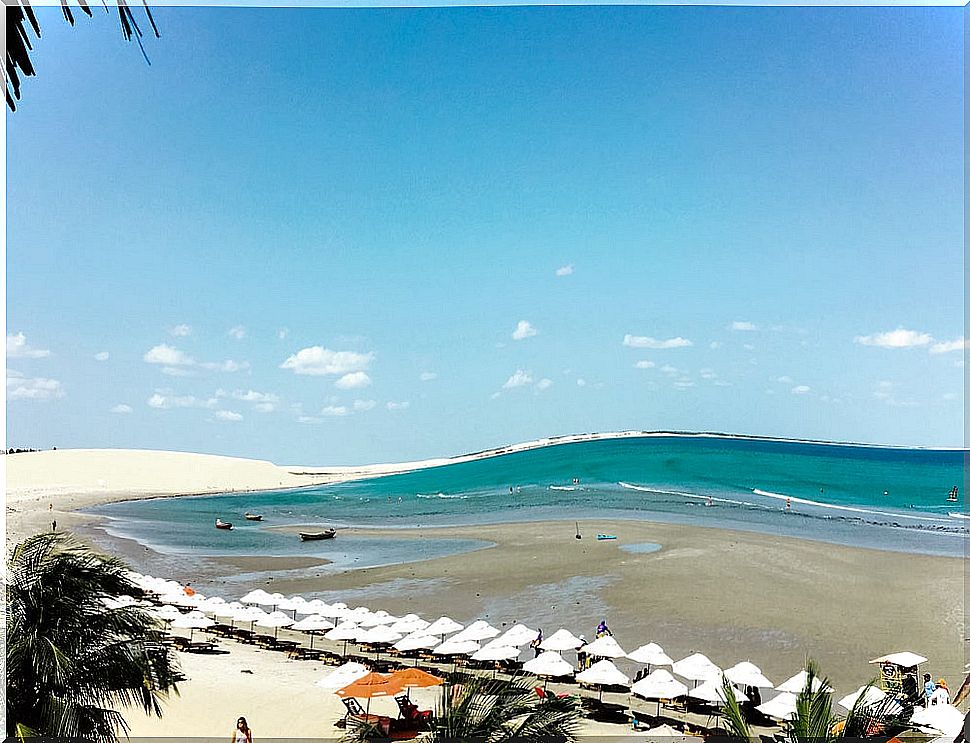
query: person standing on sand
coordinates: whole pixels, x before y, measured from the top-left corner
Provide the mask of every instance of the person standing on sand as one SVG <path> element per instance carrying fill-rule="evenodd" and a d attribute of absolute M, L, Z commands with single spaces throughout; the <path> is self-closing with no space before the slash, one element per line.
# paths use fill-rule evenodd
<path fill-rule="evenodd" d="M 536 659 L 540 653 L 540 645 L 543 640 L 542 628 L 539 628 L 537 637 L 532 641 L 530 645 L 534 650 L 535 655 L 534 656 Z"/>
<path fill-rule="evenodd" d="M 245 717 L 239 717 L 236 724 L 236 728 L 231 739 L 230 743 L 252 743 L 253 739 L 252 734 Z"/>

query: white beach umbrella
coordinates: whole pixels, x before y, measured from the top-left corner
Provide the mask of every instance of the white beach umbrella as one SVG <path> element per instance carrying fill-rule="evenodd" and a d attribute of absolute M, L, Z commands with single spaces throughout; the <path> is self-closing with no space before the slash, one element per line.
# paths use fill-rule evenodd
<path fill-rule="evenodd" d="M 878 664 L 889 663 L 906 668 L 913 667 L 926 662 L 927 658 L 910 651 L 904 651 L 900 652 L 896 652 L 873 659 L 868 662 L 871 664 Z"/>
<path fill-rule="evenodd" d="M 399 618 L 390 614 L 382 610 L 371 614 L 363 619 L 359 622 L 360 626 L 365 627 L 387 626 L 395 623 Z"/>
<path fill-rule="evenodd" d="M 392 646 L 399 651 L 408 651 L 422 649 L 429 649 L 439 645 L 441 641 L 438 636 L 426 634 L 426 631 L 417 631 L 400 640 Z"/>
<path fill-rule="evenodd" d="M 391 624 L 391 628 L 403 634 L 409 634 L 418 631 L 425 630 L 431 623 L 415 615 L 408 615 Z"/>
<path fill-rule="evenodd" d="M 295 620 L 296 613 L 298 610 L 303 608 L 308 603 L 304 597 L 297 595 L 286 598 L 277 604 L 277 608 L 282 611 L 288 611 L 293 612 L 293 617 Z"/>
<path fill-rule="evenodd" d="M 802 670 L 775 688 L 778 691 L 798 694 L 805 690 L 808 683 L 808 676 L 807 671 Z M 823 683 L 821 679 L 817 677 L 813 677 L 812 688 L 813 693 L 819 691 L 822 687 Z M 834 690 L 830 687 L 826 686 L 824 691 L 829 692 Z"/>
<path fill-rule="evenodd" d="M 290 626 L 294 623 L 294 619 L 283 612 L 283 611 L 278 610 L 257 619 L 255 624 L 261 627 L 270 628 L 274 628 L 274 637 L 278 636 L 278 631 L 280 627 L 286 627 Z"/>
<path fill-rule="evenodd" d="M 722 705 L 726 702 L 726 698 L 721 681 L 719 680 L 710 679 L 705 681 L 686 693 L 691 698 L 697 699 L 709 704 Z M 734 690 L 734 695 L 737 702 L 744 702 L 749 699 L 743 692 L 735 687 Z"/>
<path fill-rule="evenodd" d="M 278 607 L 282 603 L 286 602 L 287 598 L 283 594 L 279 593 L 268 594 L 266 601 L 267 604 L 274 607 Z"/>
<path fill-rule="evenodd" d="M 358 626 L 353 622 L 345 620 L 329 631 L 325 633 L 324 637 L 329 640 L 336 641 L 344 641 L 343 654 L 346 655 L 347 641 L 355 640 L 358 635 L 366 631 Z"/>
<path fill-rule="evenodd" d="M 396 632 L 386 625 L 377 625 L 358 635 L 356 639 L 358 643 L 375 644 L 390 644 L 399 640 L 404 636 L 400 633 Z"/>
<path fill-rule="evenodd" d="M 724 671 L 724 675 L 728 680 L 737 685 L 758 687 L 763 688 L 772 688 L 774 685 L 761 671 L 757 666 L 748 661 L 744 661 L 738 663 Z"/>
<path fill-rule="evenodd" d="M 315 685 L 332 692 L 345 687 L 354 681 L 368 674 L 370 670 L 368 667 L 356 662 L 347 662 L 332 671 L 316 682 Z"/>
<path fill-rule="evenodd" d="M 721 674 L 721 669 L 715 665 L 711 660 L 701 653 L 695 653 L 687 657 L 673 663 L 672 668 L 673 672 L 683 677 L 693 681 L 705 681 L 714 678 L 719 678 Z"/>
<path fill-rule="evenodd" d="M 184 593 L 168 593 L 160 596 L 159 600 L 163 603 L 186 608 L 195 608 L 203 601 L 203 597 L 197 594 L 193 595 L 188 595 Z"/>
<path fill-rule="evenodd" d="M 182 616 L 182 613 L 175 607 L 171 605 L 163 605 L 153 610 L 153 614 L 159 618 L 167 622 L 171 622 L 176 619 Z"/>
<path fill-rule="evenodd" d="M 547 638 L 539 645 L 540 649 L 547 651 L 553 651 L 574 650 L 580 647 L 584 642 L 564 628 L 561 628 Z"/>
<path fill-rule="evenodd" d="M 235 614 L 239 611 L 246 608 L 241 602 L 233 601 L 217 606 L 214 612 L 214 614 L 219 617 L 226 617 L 235 620 Z"/>
<path fill-rule="evenodd" d="M 291 625 L 291 629 L 304 632 L 310 634 L 310 650 L 313 646 L 314 634 L 334 628 L 334 624 L 329 619 L 317 614 L 307 616 Z"/>
<path fill-rule="evenodd" d="M 659 714 L 659 704 L 661 699 L 672 699 L 685 695 L 689 688 L 681 682 L 676 680 L 671 673 L 663 669 L 657 669 L 632 685 L 631 692 L 636 695 L 648 699 L 654 699 L 658 701 L 658 716 Z"/>
<path fill-rule="evenodd" d="M 206 598 L 199 603 L 198 607 L 201 611 L 217 614 L 224 607 L 229 604 L 222 597 L 214 596 Z"/>
<path fill-rule="evenodd" d="M 427 633 L 442 636 L 462 630 L 465 626 L 446 616 L 442 616 L 425 628 Z"/>
<path fill-rule="evenodd" d="M 783 692 L 778 695 L 767 702 L 757 706 L 756 709 L 771 718 L 786 721 L 791 719 L 795 713 L 797 696 L 790 692 Z"/>
<path fill-rule="evenodd" d="M 258 606 L 250 606 L 236 610 L 236 613 L 232 616 L 235 621 L 246 622 L 250 623 L 251 629 L 255 621 L 269 615 L 263 609 Z"/>
<path fill-rule="evenodd" d="M 340 602 L 336 602 L 329 605 L 329 610 L 324 616 L 344 620 L 351 611 L 345 603 Z"/>
<path fill-rule="evenodd" d="M 534 675 L 542 677 L 560 677 L 576 674 L 576 669 L 557 652 L 553 651 L 545 651 L 538 656 L 528 661 L 523 664 L 523 670 Z"/>
<path fill-rule="evenodd" d="M 439 655 L 470 655 L 480 650 L 480 646 L 477 642 L 470 640 L 456 642 L 449 640 L 440 644 L 432 650 L 432 654 Z"/>
<path fill-rule="evenodd" d="M 611 660 L 603 659 L 592 665 L 586 670 L 576 675 L 576 682 L 598 686 L 601 700 L 604 686 L 626 686 L 630 685 L 630 679 L 617 668 Z"/>
<path fill-rule="evenodd" d="M 536 639 L 538 635 L 538 631 L 529 628 L 522 624 L 517 624 L 499 636 L 503 645 L 521 646 L 530 643 Z"/>
<path fill-rule="evenodd" d="M 512 660 L 518 657 L 521 651 L 521 648 L 505 645 L 497 645 L 493 643 L 489 643 L 471 655 L 471 659 L 479 661 L 499 661 Z"/>
<path fill-rule="evenodd" d="M 478 642 L 496 637 L 500 634 L 500 630 L 495 628 L 487 622 L 482 620 L 478 620 L 459 632 L 451 638 L 452 641 L 461 640 L 472 640 Z"/>
<path fill-rule="evenodd" d="M 307 601 L 306 603 L 302 608 L 298 609 L 298 613 L 307 614 L 318 614 L 329 618 L 333 616 L 330 612 L 331 608 L 327 603 L 318 598 Z"/>
<path fill-rule="evenodd" d="M 343 619 L 347 621 L 351 621 L 356 623 L 359 625 L 361 621 L 371 616 L 372 613 L 370 609 L 364 606 L 358 606 L 344 614 Z"/>
<path fill-rule="evenodd" d="M 626 653 L 618 643 L 615 638 L 609 635 L 604 635 L 591 643 L 583 649 L 590 657 L 615 658 L 626 657 Z"/>
<path fill-rule="evenodd" d="M 249 592 L 240 599 L 240 602 L 244 604 L 254 604 L 258 605 L 262 604 L 269 605 L 270 595 L 262 589 L 256 589 Z"/>
<path fill-rule="evenodd" d="M 194 634 L 194 629 L 205 629 L 211 627 L 214 623 L 213 621 L 200 612 L 190 612 L 175 619 L 172 623 L 172 627 L 183 628 L 190 628 L 190 642 Z"/>
<path fill-rule="evenodd" d="M 698 741 L 703 739 L 696 736 L 690 736 L 680 731 L 666 723 L 649 729 L 645 732 L 645 736 L 649 739 L 658 738 L 678 738 L 683 743 L 690 741 Z"/>
<path fill-rule="evenodd" d="M 912 723 L 927 730 L 941 733 L 947 736 L 955 736 L 963 729 L 964 714 L 957 708 L 949 704 L 939 704 L 924 708 L 917 707 L 911 719 Z"/>
<path fill-rule="evenodd" d="M 639 647 L 633 651 L 627 654 L 627 658 L 641 664 L 649 666 L 658 665 L 673 665 L 673 660 L 664 651 L 662 647 L 655 643 L 649 643 Z"/>
<path fill-rule="evenodd" d="M 860 707 L 870 706 L 882 702 L 885 698 L 887 694 L 877 687 L 871 686 L 861 686 L 857 691 L 844 697 L 838 701 L 838 704 L 847 710 L 852 710 L 858 701 Z"/>

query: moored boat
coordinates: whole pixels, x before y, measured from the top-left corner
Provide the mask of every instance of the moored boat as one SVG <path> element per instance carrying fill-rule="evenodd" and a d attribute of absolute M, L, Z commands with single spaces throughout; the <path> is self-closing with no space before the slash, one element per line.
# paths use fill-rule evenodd
<path fill-rule="evenodd" d="M 244 513 L 244 518 L 251 521 L 261 521 L 264 515 L 260 514 L 253 514 L 249 512 Z"/>
<path fill-rule="evenodd" d="M 617 540 L 617 535 L 601 534 L 597 534 L 597 540 Z"/>
<path fill-rule="evenodd" d="M 319 532 L 299 532 L 300 539 L 303 541 L 310 541 L 317 540 L 330 539 L 335 538 L 336 530 L 332 528 Z"/>
<path fill-rule="evenodd" d="M 230 530 L 233 528 L 232 523 L 223 521 L 217 517 L 215 524 L 215 528 L 225 530 Z"/>

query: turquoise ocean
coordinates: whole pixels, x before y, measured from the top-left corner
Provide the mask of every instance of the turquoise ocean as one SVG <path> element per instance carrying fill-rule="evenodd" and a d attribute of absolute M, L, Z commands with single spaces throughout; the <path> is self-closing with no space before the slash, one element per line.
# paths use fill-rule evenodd
<path fill-rule="evenodd" d="M 577 521 L 585 538 L 594 538 L 602 523 L 619 519 L 719 527 L 903 552 L 964 557 L 968 522 L 964 508 L 964 474 L 967 451 L 894 448 L 705 436 L 673 435 L 587 441 L 563 444 L 367 480 L 282 491 L 129 501 L 89 509 L 104 518 L 104 528 L 114 536 L 133 539 L 162 553 L 194 555 L 302 555 L 327 557 L 335 569 L 405 562 L 480 548 L 488 544 L 475 540 L 413 538 L 414 532 L 401 532 L 401 539 L 368 537 L 351 531 L 327 542 L 300 542 L 296 535 L 274 527 L 296 525 L 400 529 L 490 523 L 524 523 L 541 520 Z M 235 524 L 231 532 L 213 529 L 217 517 Z M 263 523 L 243 520 L 246 511 L 264 514 Z M 951 487 L 959 487 L 958 502 L 946 501 Z M 622 544 L 622 528 L 612 528 Z"/>

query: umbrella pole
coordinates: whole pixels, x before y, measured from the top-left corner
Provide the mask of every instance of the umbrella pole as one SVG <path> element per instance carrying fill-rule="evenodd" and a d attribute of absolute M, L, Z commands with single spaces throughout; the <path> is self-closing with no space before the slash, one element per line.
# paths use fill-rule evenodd
<path fill-rule="evenodd" d="M 310 648 L 312 651 L 314 638 L 314 633 L 311 631 L 310 633 L 309 631 L 310 641 Z"/>

